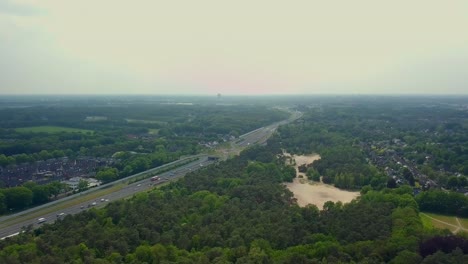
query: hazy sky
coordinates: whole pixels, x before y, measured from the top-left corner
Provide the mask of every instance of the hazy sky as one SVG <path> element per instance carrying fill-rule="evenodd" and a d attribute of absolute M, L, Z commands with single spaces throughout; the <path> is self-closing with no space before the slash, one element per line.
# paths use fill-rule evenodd
<path fill-rule="evenodd" d="M 234 1 L 212 0 L 132 0 L 0 0 L 0 94 L 201 94 L 315 94 L 319 93 L 374 94 L 403 93 L 468 94 L 468 0 L 396 0 L 312 1 L 238 0 Z"/>

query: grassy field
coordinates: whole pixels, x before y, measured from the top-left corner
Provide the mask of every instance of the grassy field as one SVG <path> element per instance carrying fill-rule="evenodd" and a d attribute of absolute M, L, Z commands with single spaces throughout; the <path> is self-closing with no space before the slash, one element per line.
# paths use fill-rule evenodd
<path fill-rule="evenodd" d="M 148 129 L 148 133 L 153 135 L 157 135 L 159 131 L 159 129 Z"/>
<path fill-rule="evenodd" d="M 167 125 L 167 122 L 154 120 L 147 120 L 131 119 L 124 119 L 129 123 L 133 123 L 150 124 L 154 124 Z"/>
<path fill-rule="evenodd" d="M 468 229 L 468 218 L 458 218 L 460 222 L 463 227 Z"/>
<path fill-rule="evenodd" d="M 40 132 L 47 133 L 56 133 L 62 132 L 83 133 L 93 133 L 93 131 L 91 130 L 80 129 L 74 128 L 65 127 L 53 126 L 35 126 L 33 127 L 28 127 L 16 128 L 15 130 L 18 132 L 25 132 L 42 133 Z"/>
<path fill-rule="evenodd" d="M 468 231 L 468 218 L 463 218 L 438 214 L 424 212 L 420 212 L 420 217 L 422 221 L 424 227 L 428 228 L 447 229 L 454 233 L 462 231 Z"/>

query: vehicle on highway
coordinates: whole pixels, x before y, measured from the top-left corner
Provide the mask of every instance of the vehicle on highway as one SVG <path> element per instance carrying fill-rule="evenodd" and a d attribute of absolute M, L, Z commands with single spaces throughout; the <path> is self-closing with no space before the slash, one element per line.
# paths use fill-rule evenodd
<path fill-rule="evenodd" d="M 155 176 L 151 178 L 151 181 L 156 181 L 160 180 L 160 177 L 159 176 Z"/>
<path fill-rule="evenodd" d="M 61 217 L 65 216 L 65 213 L 62 212 L 62 213 L 57 214 L 57 218 L 61 218 Z"/>
<path fill-rule="evenodd" d="M 46 218 L 40 218 L 38 219 L 37 220 L 38 224 L 39 224 L 43 223 L 47 221 Z"/>

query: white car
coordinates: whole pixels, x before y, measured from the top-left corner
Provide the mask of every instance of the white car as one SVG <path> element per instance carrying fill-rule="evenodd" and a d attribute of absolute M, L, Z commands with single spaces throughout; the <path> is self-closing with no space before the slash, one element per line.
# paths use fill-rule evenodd
<path fill-rule="evenodd" d="M 39 224 L 46 222 L 46 218 L 40 218 L 37 220 Z"/>

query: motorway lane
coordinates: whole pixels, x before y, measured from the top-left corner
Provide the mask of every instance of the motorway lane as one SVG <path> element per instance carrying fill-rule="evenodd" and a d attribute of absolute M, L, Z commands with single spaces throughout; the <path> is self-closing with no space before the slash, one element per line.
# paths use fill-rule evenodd
<path fill-rule="evenodd" d="M 72 206 L 62 210 L 58 210 L 26 220 L 14 224 L 0 229 L 0 239 L 20 232 L 21 228 L 31 225 L 35 228 L 43 224 L 39 224 L 37 218 L 45 218 L 47 219 L 46 223 L 51 223 L 58 219 L 57 215 L 63 213 L 66 215 L 72 214 L 76 214 L 91 207 L 103 207 L 109 202 L 124 198 L 133 196 L 136 193 L 149 190 L 154 188 L 155 183 L 148 179 L 132 183 L 117 191 L 97 198 L 95 200 L 83 202 L 79 204 Z M 293 112 L 291 118 L 254 130 L 239 137 L 243 140 L 233 144 L 239 147 L 247 147 L 256 144 L 263 144 L 279 126 L 289 123 L 301 117 L 303 113 L 297 112 Z M 164 180 L 160 181 L 161 183 L 167 181 L 176 179 L 185 175 L 187 173 L 196 170 L 215 162 L 213 160 L 209 160 L 207 156 L 202 156 L 200 159 L 164 173 L 158 174 Z M 31 209 L 31 214 L 38 210 Z M 60 200 L 54 203 L 66 202 Z M 90 206 L 93 202 L 97 205 Z M 35 208 L 39 210 L 41 208 Z"/>
<path fill-rule="evenodd" d="M 198 170 L 215 162 L 214 160 L 209 160 L 208 157 L 202 157 L 201 159 L 163 173 L 157 175 L 162 179 L 157 182 L 152 182 L 150 178 L 129 184 L 123 188 L 112 193 L 98 197 L 92 200 L 83 202 L 61 210 L 56 210 L 52 212 L 35 217 L 32 219 L 21 221 L 13 224 L 0 230 L 0 238 L 4 238 L 11 235 L 16 234 L 21 231 L 22 228 L 30 225 L 34 228 L 38 227 L 43 224 L 55 222 L 59 218 L 58 214 L 64 213 L 64 218 L 67 215 L 76 214 L 92 207 L 103 207 L 109 202 L 110 202 L 124 198 L 130 197 L 139 192 L 147 191 L 154 188 L 158 184 L 179 178 L 190 172 Z M 47 222 L 43 223 L 38 223 L 38 218 L 45 218 Z"/>
<path fill-rule="evenodd" d="M 235 144 L 240 147 L 245 147 L 256 144 L 263 144 L 276 130 L 280 125 L 284 125 L 298 119 L 298 118 L 302 117 L 302 113 L 300 112 L 293 112 L 291 118 L 263 127 L 260 128 L 250 132 L 239 137 L 243 140 Z"/>
<path fill-rule="evenodd" d="M 14 214 L 2 216 L 0 218 L 0 229 L 3 227 L 2 223 L 10 219 L 29 214 L 36 212 L 44 208 L 48 208 L 56 204 L 63 203 L 63 201 L 72 200 L 89 193 L 97 191 L 119 183 L 126 183 L 130 181 L 140 177 L 145 174 L 149 173 L 153 173 L 158 171 L 162 169 L 169 168 L 177 165 L 183 162 L 196 159 L 200 159 L 207 156 L 206 154 L 201 154 L 192 156 L 185 157 L 180 159 L 148 170 L 126 177 L 110 183 L 104 184 L 98 187 L 89 189 L 89 190 L 76 194 L 71 195 L 54 201 L 27 209 Z"/>

